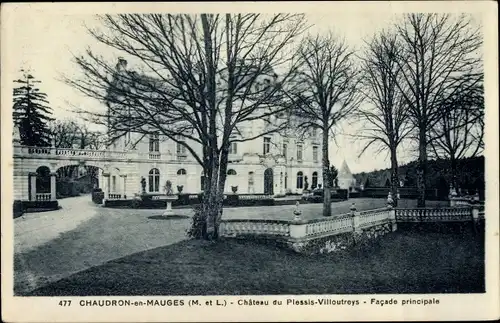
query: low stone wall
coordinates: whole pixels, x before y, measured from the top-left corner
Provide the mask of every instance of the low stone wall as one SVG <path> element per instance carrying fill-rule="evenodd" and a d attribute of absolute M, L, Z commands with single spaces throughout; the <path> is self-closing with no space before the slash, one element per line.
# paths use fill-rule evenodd
<path fill-rule="evenodd" d="M 219 232 L 222 237 L 229 238 L 255 238 L 278 241 L 283 245 L 297 252 L 309 254 L 334 252 L 346 249 L 355 244 L 381 236 L 396 230 L 395 210 L 389 207 L 385 208 L 359 212 L 354 209 L 349 213 L 332 217 L 309 220 L 302 220 L 298 214 L 293 221 L 261 220 L 239 220 L 235 219 L 222 221 Z"/>
<path fill-rule="evenodd" d="M 428 208 L 396 209 L 389 207 L 358 212 L 353 204 L 350 213 L 338 215 L 333 217 L 308 220 L 301 220 L 298 204 L 295 212 L 296 216 L 292 221 L 274 220 L 242 220 L 234 219 L 222 221 L 219 230 L 220 237 L 227 238 L 253 239 L 271 241 L 300 253 L 310 254 L 335 252 L 347 249 L 356 244 L 362 244 L 397 230 L 398 223 L 405 227 L 423 226 L 424 227 L 429 225 L 439 227 L 459 223 L 461 227 L 471 227 L 477 230 L 484 222 L 484 212 L 479 205 L 439 208 Z"/>
<path fill-rule="evenodd" d="M 14 218 L 22 216 L 24 213 L 37 212 L 50 211 L 57 210 L 61 207 L 59 207 L 58 201 L 14 201 L 13 208 Z"/>

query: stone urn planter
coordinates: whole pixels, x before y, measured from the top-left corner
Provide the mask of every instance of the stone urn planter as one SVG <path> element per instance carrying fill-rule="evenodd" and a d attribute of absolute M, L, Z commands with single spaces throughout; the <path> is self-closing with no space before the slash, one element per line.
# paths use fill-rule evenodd
<path fill-rule="evenodd" d="M 162 215 L 166 217 L 173 215 L 172 202 L 176 200 L 177 200 L 177 196 L 173 194 L 172 187 L 172 183 L 168 180 L 167 179 L 165 186 L 164 185 L 165 195 L 159 196 L 158 195 L 158 199 L 167 201 L 166 202 L 166 208 Z"/>

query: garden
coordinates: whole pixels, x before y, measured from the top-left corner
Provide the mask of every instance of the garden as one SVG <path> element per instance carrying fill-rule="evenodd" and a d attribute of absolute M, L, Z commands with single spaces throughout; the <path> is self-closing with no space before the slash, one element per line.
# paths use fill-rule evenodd
<path fill-rule="evenodd" d="M 280 294 L 355 294 L 378 293 L 480 293 L 485 291 L 484 274 L 484 236 L 466 228 L 456 232 L 433 232 L 418 230 L 401 230 L 389 234 L 370 243 L 328 255 L 307 256 L 274 246 L 253 241 L 227 240 L 223 243 L 216 243 L 200 240 L 187 240 L 171 245 L 141 252 L 108 262 L 102 265 L 85 270 L 31 292 L 31 296 L 39 296 L 158 295 L 257 295 Z"/>

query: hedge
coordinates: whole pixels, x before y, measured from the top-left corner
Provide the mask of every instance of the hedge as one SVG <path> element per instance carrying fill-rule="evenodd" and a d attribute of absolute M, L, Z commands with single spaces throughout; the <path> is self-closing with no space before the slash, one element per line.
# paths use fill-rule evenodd
<path fill-rule="evenodd" d="M 13 217 L 16 218 L 21 216 L 25 213 L 32 212 L 40 212 L 45 211 L 58 210 L 59 206 L 58 201 L 23 201 L 15 200 L 13 204 Z"/>
<path fill-rule="evenodd" d="M 104 192 L 101 191 L 103 190 L 97 189 L 99 190 L 94 190 L 92 193 L 92 201 L 97 204 L 102 204 L 103 202 L 104 196 Z"/>
<path fill-rule="evenodd" d="M 22 201 L 16 200 L 15 200 L 13 204 L 13 217 L 15 218 L 19 217 L 23 215 L 25 211 L 24 206 Z"/>
<path fill-rule="evenodd" d="M 346 200 L 347 198 L 347 189 L 341 189 L 335 188 L 337 189 L 331 189 L 331 194 L 330 192 L 331 199 L 337 199 Z M 313 191 L 313 196 L 316 196 L 322 198 L 323 196 L 323 189 L 319 190 L 317 190 Z"/>
<path fill-rule="evenodd" d="M 141 208 L 165 208 L 167 204 L 167 200 L 157 199 L 153 199 L 153 194 L 140 195 L 141 199 L 132 199 L 106 200 L 104 207 L 118 207 Z M 241 199 L 239 195 L 228 194 L 223 203 L 224 206 L 240 207 L 247 206 L 272 206 L 276 204 L 273 198 L 249 198 Z M 179 194 L 177 200 L 172 201 L 172 206 L 175 207 L 179 206 L 196 205 L 200 204 L 202 200 L 202 195 L 200 194 L 195 198 L 190 198 L 190 194 Z M 93 201 L 96 194 L 104 194 L 101 192 L 93 192 Z"/>
<path fill-rule="evenodd" d="M 366 188 L 362 191 L 359 192 L 359 197 L 378 198 L 387 198 L 390 188 L 382 187 L 373 188 L 369 187 L 371 188 Z M 405 187 L 399 189 L 400 193 L 400 198 L 410 199 L 414 199 L 418 198 L 418 193 L 417 188 Z M 425 194 L 427 200 L 439 200 L 438 191 L 437 189 L 427 189 Z"/>

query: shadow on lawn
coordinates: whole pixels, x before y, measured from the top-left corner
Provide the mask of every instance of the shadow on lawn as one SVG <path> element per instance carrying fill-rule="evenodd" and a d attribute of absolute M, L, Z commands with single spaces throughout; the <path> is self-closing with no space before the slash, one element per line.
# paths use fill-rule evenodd
<path fill-rule="evenodd" d="M 111 261 L 101 266 L 94 267 L 33 291 L 29 296 L 146 295 L 246 295 L 291 294 L 440 293 L 481 293 L 485 291 L 484 274 L 484 235 L 471 232 L 454 233 L 418 232 L 399 231 L 375 240 L 372 244 L 329 255 L 306 256 L 276 247 L 248 241 L 226 240 L 215 243 L 193 240 L 188 240 L 172 245 L 149 250 Z"/>

